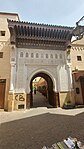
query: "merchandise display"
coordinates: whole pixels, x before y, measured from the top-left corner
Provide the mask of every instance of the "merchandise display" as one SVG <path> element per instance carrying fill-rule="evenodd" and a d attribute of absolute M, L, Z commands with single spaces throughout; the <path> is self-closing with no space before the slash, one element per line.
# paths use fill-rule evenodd
<path fill-rule="evenodd" d="M 42 149 L 84 149 L 84 146 L 81 141 L 77 140 L 77 138 L 68 137 L 67 139 L 63 139 L 63 141 L 52 144 L 52 146 L 51 147 L 45 146 L 44 145 Z"/>

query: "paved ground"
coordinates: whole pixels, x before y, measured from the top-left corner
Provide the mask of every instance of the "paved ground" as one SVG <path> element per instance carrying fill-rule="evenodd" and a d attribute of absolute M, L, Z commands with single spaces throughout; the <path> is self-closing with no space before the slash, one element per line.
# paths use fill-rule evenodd
<path fill-rule="evenodd" d="M 81 141 L 84 143 L 84 108 L 78 109 L 68 110 L 64 110 L 60 108 L 54 108 L 41 107 L 37 108 L 33 108 L 29 110 L 25 111 L 13 112 L 0 112 L 0 123 L 1 121 L 0 130 L 0 149 L 40 149 L 45 145 L 50 146 L 54 143 L 64 139 L 65 138 L 69 136 L 76 137 Z"/>
<path fill-rule="evenodd" d="M 48 108 L 53 106 L 49 105 L 47 98 L 37 91 L 36 94 L 33 95 L 33 107 L 36 107 L 34 108 L 39 107 L 48 107 Z"/>

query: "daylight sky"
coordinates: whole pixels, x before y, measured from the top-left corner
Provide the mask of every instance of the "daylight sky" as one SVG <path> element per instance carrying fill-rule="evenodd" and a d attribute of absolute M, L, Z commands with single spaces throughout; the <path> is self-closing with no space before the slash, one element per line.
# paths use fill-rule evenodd
<path fill-rule="evenodd" d="M 84 17 L 84 0 L 0 0 L 0 12 L 11 12 L 18 13 L 21 21 L 25 21 L 39 23 L 51 24 L 55 25 L 70 26 L 75 26 L 75 24 L 83 15 Z"/>

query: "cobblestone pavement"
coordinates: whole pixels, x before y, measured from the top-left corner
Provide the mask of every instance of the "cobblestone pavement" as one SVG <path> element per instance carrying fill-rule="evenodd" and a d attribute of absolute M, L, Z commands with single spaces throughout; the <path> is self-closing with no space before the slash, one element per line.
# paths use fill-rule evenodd
<path fill-rule="evenodd" d="M 52 108 L 48 109 L 44 107 L 41 107 L 41 109 L 39 108 L 31 109 L 30 111 L 22 112 L 12 112 L 10 113 L 0 112 L 0 115 L 3 116 L 2 122 L 0 125 L 0 149 L 42 149 L 42 148 L 44 145 L 49 146 L 53 145 L 52 144 L 62 140 L 70 136 L 78 138 L 83 144 L 84 142 L 84 109 L 65 110 L 58 108 L 60 109 L 55 108 L 55 109 Z M 1 116 L 0 119 L 1 121 Z"/>

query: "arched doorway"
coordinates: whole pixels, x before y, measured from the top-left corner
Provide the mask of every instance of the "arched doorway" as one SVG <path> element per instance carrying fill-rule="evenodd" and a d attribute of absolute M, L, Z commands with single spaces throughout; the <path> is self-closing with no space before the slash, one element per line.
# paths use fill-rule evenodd
<path fill-rule="evenodd" d="M 49 104 L 48 97 L 48 85 L 45 79 L 41 77 L 36 77 L 32 82 L 32 86 L 33 94 L 32 92 L 33 97 L 32 95 L 33 99 L 33 108 L 38 107 L 48 107 L 48 108 L 52 106 Z"/>
<path fill-rule="evenodd" d="M 33 76 L 31 79 L 30 84 L 30 107 L 34 106 L 33 105 L 33 94 L 32 83 L 35 78 L 40 77 L 45 79 L 47 83 L 47 90 L 48 96 L 47 96 L 49 104 L 53 106 L 54 107 L 58 106 L 57 105 L 56 100 L 58 101 L 58 99 L 59 95 L 56 96 L 56 95 L 53 90 L 54 86 L 53 82 L 50 76 L 47 74 L 43 72 L 39 72 L 34 75 Z M 57 100 L 56 98 L 57 96 Z"/>

